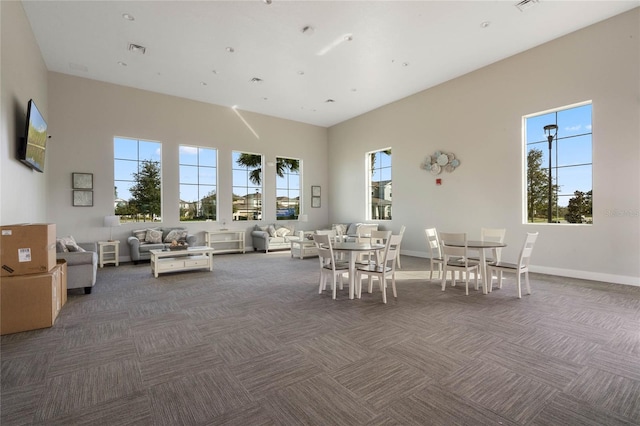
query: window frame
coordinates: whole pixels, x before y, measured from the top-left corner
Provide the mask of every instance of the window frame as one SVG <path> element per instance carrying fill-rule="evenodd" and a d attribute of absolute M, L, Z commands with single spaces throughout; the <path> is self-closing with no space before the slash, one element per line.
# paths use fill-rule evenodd
<path fill-rule="evenodd" d="M 154 223 L 161 223 L 163 215 L 163 203 L 162 154 L 162 142 L 158 141 L 122 136 L 113 136 L 113 162 L 114 177 L 113 182 L 114 188 L 113 199 L 114 214 L 120 216 L 121 223 L 131 222 Z M 131 180 L 118 179 L 117 173 L 118 161 L 127 162 L 136 162 L 135 173 L 139 173 L 141 169 L 141 165 L 147 162 L 156 163 L 158 168 L 157 172 L 159 181 L 159 214 L 150 213 L 152 220 L 146 220 L 149 214 L 141 213 L 118 213 L 118 209 L 129 204 L 131 199 L 127 200 L 116 197 L 118 182 L 130 182 L 126 192 L 129 192 L 135 181 L 132 176 Z M 135 158 L 123 157 L 117 156 L 117 140 L 127 141 L 136 143 L 135 150 Z M 141 159 L 141 153 L 140 144 L 142 143 L 154 144 L 158 146 L 153 149 L 160 151 L 157 155 L 157 161 L 153 161 L 148 159 Z M 118 200 L 122 200 L 121 204 Z"/>
<path fill-rule="evenodd" d="M 275 179 L 275 183 L 276 195 L 275 199 L 276 211 L 276 221 L 285 220 L 298 220 L 302 212 L 302 159 L 280 156 L 276 156 Z M 287 195 L 287 208 L 290 209 L 291 201 L 291 192 L 297 192 L 297 203 L 294 203 L 294 211 L 292 215 L 279 215 L 279 193 L 282 191 L 286 191 Z M 290 168 L 284 168 L 283 173 L 284 177 L 280 177 L 278 173 L 280 167 L 279 162 L 280 159 L 284 160 L 297 161 L 298 165 L 297 173 L 292 173 Z M 290 176 L 297 176 L 298 189 L 292 189 L 291 186 Z M 287 182 L 287 187 L 280 187 L 279 182 L 286 178 Z"/>
<path fill-rule="evenodd" d="M 179 178 L 179 222 L 193 222 L 218 221 L 218 166 L 219 162 L 218 149 L 204 146 L 185 144 L 180 144 L 178 148 L 179 152 L 178 158 Z M 185 220 L 182 213 L 183 203 L 188 204 L 195 204 L 195 213 L 194 217 L 202 216 L 202 219 Z M 183 149 L 196 149 L 196 164 L 188 164 L 182 162 L 182 157 Z M 188 186 L 195 187 L 197 196 L 195 201 L 184 201 L 182 195 L 183 185 Z M 201 162 L 201 150 L 212 151 L 215 161 L 215 165 L 203 165 Z M 195 168 L 196 183 L 184 182 L 183 167 L 191 167 Z M 205 213 L 206 209 L 203 202 L 204 198 L 209 197 L 212 191 L 213 207 L 211 217 L 207 217 Z M 213 184 L 201 183 L 202 172 L 211 169 L 213 170 Z M 205 191 L 204 188 L 210 188 L 213 187 L 211 191 Z"/>
<path fill-rule="evenodd" d="M 594 177 L 593 160 L 594 156 L 593 121 L 593 100 L 585 101 L 522 116 L 523 160 L 523 224 L 532 225 L 593 225 L 593 187 Z M 551 119 L 544 120 L 544 124 L 554 124 L 559 127 L 552 142 L 551 155 L 552 197 L 552 218 L 551 223 L 545 213 L 546 220 L 541 220 L 541 214 L 535 215 L 535 205 L 533 221 L 531 221 L 530 203 L 540 203 L 540 196 L 537 200 L 530 200 L 531 181 L 528 177 L 536 171 L 529 169 L 529 153 L 536 148 L 541 151 L 539 171 L 548 179 L 549 150 L 547 136 L 538 139 L 529 137 L 530 130 L 536 128 L 529 125 L 533 120 L 552 115 Z M 561 128 L 563 121 L 558 119 L 559 114 L 567 114 L 589 105 L 590 112 L 588 123 L 584 123 L 587 131 L 577 132 L 571 132 L 577 128 L 581 128 L 583 123 L 573 127 Z M 585 190 L 574 189 L 573 194 L 570 189 L 562 190 L 563 182 L 571 181 L 571 178 L 561 178 L 563 172 L 570 171 L 587 173 L 587 167 L 591 189 L 581 188 Z M 570 162 L 559 160 L 568 157 L 567 152 L 585 158 L 588 151 L 588 160 Z M 583 214 L 578 218 L 574 211 L 572 216 L 570 206 L 573 201 L 574 207 L 583 212 L 591 207 L 590 216 Z M 589 143 L 589 150 L 579 148 L 579 144 Z M 573 178 L 581 184 L 575 184 L 581 187 L 587 180 L 581 180 Z M 544 187 L 546 195 L 548 193 L 548 182 Z M 544 205 L 548 206 L 548 196 Z M 561 200 L 567 200 L 564 206 Z M 584 201 L 580 201 L 582 196 L 584 196 Z M 583 203 L 581 207 L 576 206 Z"/>
<path fill-rule="evenodd" d="M 393 172 L 392 147 L 387 147 L 367 152 L 365 157 L 366 167 L 366 220 L 377 221 L 391 221 L 393 217 L 392 211 L 393 201 L 392 203 Z M 377 170 L 382 175 L 383 171 L 388 169 L 389 178 L 388 183 L 389 187 L 388 202 L 387 206 L 382 206 L 384 210 L 381 217 L 374 217 L 374 206 L 378 211 L 381 205 L 379 202 L 374 205 L 374 198 L 380 200 L 387 201 L 386 193 L 382 198 L 378 197 L 374 197 L 374 182 L 384 182 L 384 180 L 374 181 L 374 176 Z M 387 155 L 389 159 L 389 166 L 380 164 L 376 166 L 376 162 L 372 160 L 372 156 L 379 153 Z M 380 185 L 378 185 L 378 193 L 380 193 Z"/>
<path fill-rule="evenodd" d="M 264 216 L 264 169 L 265 159 L 264 155 L 245 151 L 232 150 L 231 167 L 232 177 L 231 181 L 232 213 L 232 222 L 255 220 L 254 221 L 262 220 Z M 236 153 L 243 155 L 260 156 L 260 165 L 252 168 L 247 167 L 239 168 L 235 156 Z M 247 184 L 243 186 L 236 184 L 236 172 L 247 172 L 246 180 Z M 250 176 L 251 172 L 260 169 L 260 184 L 249 185 L 251 181 Z M 246 216 L 242 216 L 236 210 L 240 204 L 236 202 L 235 197 L 241 198 L 245 196 L 245 201 L 242 205 Z M 244 188 L 246 193 L 244 196 L 235 193 L 236 188 Z M 257 191 L 251 193 L 253 196 L 251 202 L 253 209 L 249 205 L 249 189 Z M 251 213 L 253 218 L 248 218 Z M 242 220 L 241 217 L 247 217 Z"/>

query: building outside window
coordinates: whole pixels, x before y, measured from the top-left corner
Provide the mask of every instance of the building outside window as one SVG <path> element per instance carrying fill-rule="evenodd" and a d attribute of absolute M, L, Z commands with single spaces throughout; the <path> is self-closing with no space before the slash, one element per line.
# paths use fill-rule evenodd
<path fill-rule="evenodd" d="M 593 224 L 592 199 L 592 102 L 582 103 L 524 117 L 526 157 L 526 214 L 525 223 Z M 554 136 L 549 150 L 548 135 Z M 551 191 L 549 191 L 549 176 L 551 176 Z M 550 127 L 545 133 L 545 125 Z M 557 125 L 557 130 L 552 128 Z"/>
<path fill-rule="evenodd" d="M 392 220 L 392 165 L 391 148 L 367 153 L 368 175 L 368 199 L 367 203 L 369 207 L 367 215 L 368 220 Z"/>
<path fill-rule="evenodd" d="M 217 219 L 217 149 L 183 145 L 179 146 L 180 192 L 180 221 L 204 221 Z"/>
<path fill-rule="evenodd" d="M 300 213 L 301 179 L 300 160 L 296 159 L 277 157 L 276 160 L 276 216 L 277 220 L 297 220 Z"/>
<path fill-rule="evenodd" d="M 162 205 L 161 194 L 161 143 L 122 137 L 114 137 L 114 206 L 115 214 L 119 216 L 122 222 L 160 222 Z"/>
<path fill-rule="evenodd" d="M 263 160 L 262 155 L 258 154 L 246 153 L 234 151 L 232 154 L 232 195 L 233 221 L 254 220 L 262 220 L 262 196 L 263 192 L 262 183 L 262 164 Z"/>

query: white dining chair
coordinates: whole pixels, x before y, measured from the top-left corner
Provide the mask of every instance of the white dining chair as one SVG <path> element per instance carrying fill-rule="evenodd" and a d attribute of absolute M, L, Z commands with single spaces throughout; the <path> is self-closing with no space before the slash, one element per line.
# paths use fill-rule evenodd
<path fill-rule="evenodd" d="M 377 264 L 370 264 L 358 267 L 356 273 L 357 298 L 361 298 L 362 286 L 362 279 L 363 275 L 368 275 L 368 292 L 372 294 L 373 288 L 373 277 L 377 278 L 382 295 L 383 303 L 387 303 L 386 289 L 387 287 L 387 278 L 391 278 L 393 296 L 397 299 L 397 291 L 395 281 L 395 267 L 397 254 L 403 237 L 399 235 L 392 235 L 388 230 L 389 233 L 384 245 L 385 246 L 381 254 L 381 261 Z"/>
<path fill-rule="evenodd" d="M 487 264 L 489 280 L 489 289 L 492 289 L 493 272 L 496 272 L 498 277 L 498 287 L 502 289 L 502 278 L 503 272 L 510 272 L 516 274 L 516 279 L 518 298 L 521 298 L 521 277 L 524 272 L 525 278 L 525 282 L 527 294 L 531 294 L 530 284 L 528 275 L 530 259 L 538 235 L 537 231 L 536 233 L 528 233 L 519 255 L 517 263 L 502 262 L 502 261 Z"/>
<path fill-rule="evenodd" d="M 344 262 L 336 262 L 332 246 L 330 235 L 322 234 L 314 234 L 314 238 L 319 256 L 320 266 L 319 293 L 320 295 L 326 289 L 327 277 L 331 277 L 332 298 L 336 299 L 337 278 L 339 280 L 340 289 L 343 290 L 343 275 L 348 273 L 348 263 Z"/>
<path fill-rule="evenodd" d="M 469 276 L 473 271 L 475 279 L 475 289 L 478 290 L 478 283 L 479 267 L 478 263 L 472 263 L 468 261 L 468 257 L 467 238 L 466 233 L 440 233 L 439 237 L 440 239 L 444 261 L 443 271 L 441 280 L 442 286 L 442 291 L 445 291 L 447 271 L 452 271 L 451 275 L 452 285 L 455 286 L 456 282 L 455 272 L 460 271 L 465 273 L 465 294 L 468 295 Z"/>
<path fill-rule="evenodd" d="M 356 237 L 356 242 L 365 243 L 371 243 L 371 233 L 377 230 L 378 224 L 363 224 L 358 227 Z M 370 252 L 363 252 L 358 254 L 357 261 L 359 263 L 368 263 L 372 260 Z"/>
<path fill-rule="evenodd" d="M 400 256 L 400 247 L 398 247 L 396 261 L 398 270 L 399 269 L 401 269 Z M 402 238 L 406 229 L 406 225 L 402 225 L 400 231 L 398 235 Z"/>
<path fill-rule="evenodd" d="M 436 228 L 427 228 L 424 230 L 426 238 L 430 256 L 430 281 L 433 279 L 434 265 L 438 265 L 437 266 L 438 273 L 441 273 L 444 260 L 441 254 L 441 248 Z"/>
<path fill-rule="evenodd" d="M 506 235 L 506 228 L 486 228 L 482 227 L 481 230 L 481 241 L 487 241 L 503 243 Z M 486 262 L 500 262 L 502 248 L 493 248 L 492 251 L 492 256 L 486 258 Z M 478 262 L 481 258 L 473 256 L 468 258 L 473 261 Z"/>

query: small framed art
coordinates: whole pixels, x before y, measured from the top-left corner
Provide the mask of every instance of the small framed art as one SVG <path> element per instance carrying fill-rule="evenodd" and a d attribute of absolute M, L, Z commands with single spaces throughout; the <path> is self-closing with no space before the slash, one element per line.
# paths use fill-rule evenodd
<path fill-rule="evenodd" d="M 78 173 L 74 172 L 72 175 L 72 189 L 93 189 L 93 173 Z"/>
<path fill-rule="evenodd" d="M 311 207 L 314 208 L 320 208 L 321 206 L 321 198 L 319 197 L 312 197 L 311 200 Z"/>
<path fill-rule="evenodd" d="M 321 195 L 321 187 L 319 186 L 313 186 L 311 187 L 312 191 L 312 197 L 320 197 Z"/>
<path fill-rule="evenodd" d="M 89 190 L 73 190 L 73 206 L 88 207 L 93 207 L 93 191 Z"/>

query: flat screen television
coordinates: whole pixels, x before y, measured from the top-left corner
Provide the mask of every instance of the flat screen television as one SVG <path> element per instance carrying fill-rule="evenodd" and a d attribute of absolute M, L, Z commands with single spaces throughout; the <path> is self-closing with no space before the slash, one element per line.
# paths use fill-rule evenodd
<path fill-rule="evenodd" d="M 45 156 L 47 137 L 47 124 L 37 108 L 32 98 L 28 103 L 26 121 L 25 137 L 20 138 L 18 149 L 18 159 L 26 165 L 39 172 L 44 172 Z"/>

